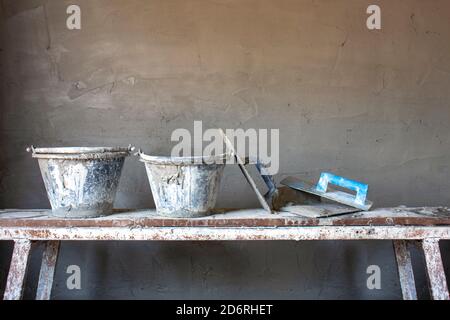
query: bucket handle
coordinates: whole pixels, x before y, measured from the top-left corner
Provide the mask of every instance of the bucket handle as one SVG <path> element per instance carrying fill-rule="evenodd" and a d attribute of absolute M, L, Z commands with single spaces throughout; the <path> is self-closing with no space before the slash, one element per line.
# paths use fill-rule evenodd
<path fill-rule="evenodd" d="M 140 147 L 137 151 L 137 152 L 134 153 L 134 156 L 140 156 L 142 154 L 142 150 Z M 131 150 L 129 151 L 135 151 L 133 150 L 135 149 Z"/>
<path fill-rule="evenodd" d="M 35 147 L 32 145 L 26 148 L 26 152 L 32 152 L 34 155 L 35 151 Z"/>

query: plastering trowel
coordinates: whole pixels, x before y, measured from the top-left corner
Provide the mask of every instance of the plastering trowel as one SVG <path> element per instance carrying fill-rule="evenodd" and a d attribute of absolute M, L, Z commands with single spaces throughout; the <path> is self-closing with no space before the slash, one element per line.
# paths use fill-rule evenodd
<path fill-rule="evenodd" d="M 282 187 L 277 188 L 274 180 L 272 176 L 263 174 L 263 170 L 264 166 L 258 161 L 256 161 L 256 166 L 269 190 L 264 197 L 270 207 L 275 211 L 280 211 L 313 218 L 327 217 L 349 213 L 353 213 L 362 210 L 368 210 L 372 206 L 371 202 L 366 200 L 368 186 L 362 183 L 341 177 L 328 173 L 322 173 L 320 180 L 316 186 L 293 177 L 289 177 L 281 181 Z M 353 190 L 357 193 L 355 196 L 345 192 L 333 190 L 327 187 L 329 183 Z M 323 202 L 322 199 L 327 199 L 332 202 Z"/>

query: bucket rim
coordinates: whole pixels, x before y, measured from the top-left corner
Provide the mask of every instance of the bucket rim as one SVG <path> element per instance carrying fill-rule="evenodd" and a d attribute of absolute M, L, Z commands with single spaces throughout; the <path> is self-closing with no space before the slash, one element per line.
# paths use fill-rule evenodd
<path fill-rule="evenodd" d="M 152 164 L 163 165 L 193 165 L 216 164 L 221 164 L 225 165 L 227 160 L 229 160 L 231 156 L 228 154 L 224 154 L 213 156 L 199 156 L 181 157 L 159 156 L 153 156 L 145 154 L 141 152 L 138 154 L 141 162 Z"/>
<path fill-rule="evenodd" d="M 128 148 L 118 147 L 45 147 L 43 148 L 33 148 L 32 150 L 34 154 L 81 154 L 102 153 L 126 152 L 132 151 Z"/>
<path fill-rule="evenodd" d="M 95 159 L 112 158 L 125 157 L 130 155 L 134 148 L 130 146 L 126 148 L 120 147 L 62 147 L 40 148 L 36 148 L 32 146 L 26 150 L 32 153 L 32 158 L 57 159 Z"/>

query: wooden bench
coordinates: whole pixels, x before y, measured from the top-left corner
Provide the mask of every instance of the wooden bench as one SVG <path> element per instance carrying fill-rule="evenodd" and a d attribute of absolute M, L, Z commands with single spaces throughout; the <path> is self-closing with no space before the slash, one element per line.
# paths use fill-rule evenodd
<path fill-rule="evenodd" d="M 49 210 L 0 210 L 0 240 L 14 240 L 14 248 L 4 296 L 6 300 L 21 299 L 23 291 L 28 262 L 33 245 L 39 242 L 45 243 L 36 297 L 40 300 L 50 299 L 53 280 L 58 256 L 60 241 L 106 240 L 123 241 L 129 240 L 156 241 L 223 241 L 256 240 L 393 240 L 403 298 L 408 300 L 417 299 L 414 277 L 408 245 L 413 244 L 418 245 L 423 250 L 431 298 L 441 300 L 449 300 L 449 294 L 439 246 L 440 239 L 450 239 L 450 209 L 445 207 L 419 208 L 397 207 L 319 219 L 301 217 L 288 213 L 280 213 L 271 215 L 260 209 L 223 211 L 209 217 L 194 219 L 172 219 L 157 216 L 155 210 L 119 211 L 111 216 L 92 219 L 62 219 L 49 216 Z"/>

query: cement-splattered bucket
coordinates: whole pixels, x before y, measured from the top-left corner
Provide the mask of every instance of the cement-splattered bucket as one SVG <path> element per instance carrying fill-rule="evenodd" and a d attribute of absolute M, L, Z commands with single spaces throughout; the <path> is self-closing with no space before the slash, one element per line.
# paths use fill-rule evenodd
<path fill-rule="evenodd" d="M 107 148 L 103 147 L 93 148 L 28 148 L 27 151 L 32 152 L 33 158 L 37 158 L 54 216 L 69 218 L 83 218 L 103 216 L 112 213 L 113 205 L 125 157 L 129 155 L 133 148 Z"/>
<path fill-rule="evenodd" d="M 226 156 L 208 157 L 167 157 L 149 156 L 139 152 L 140 160 L 145 163 L 149 181 L 158 214 L 165 216 L 177 218 L 188 218 L 206 216 L 212 213 L 218 195 L 220 183 L 225 165 Z"/>

